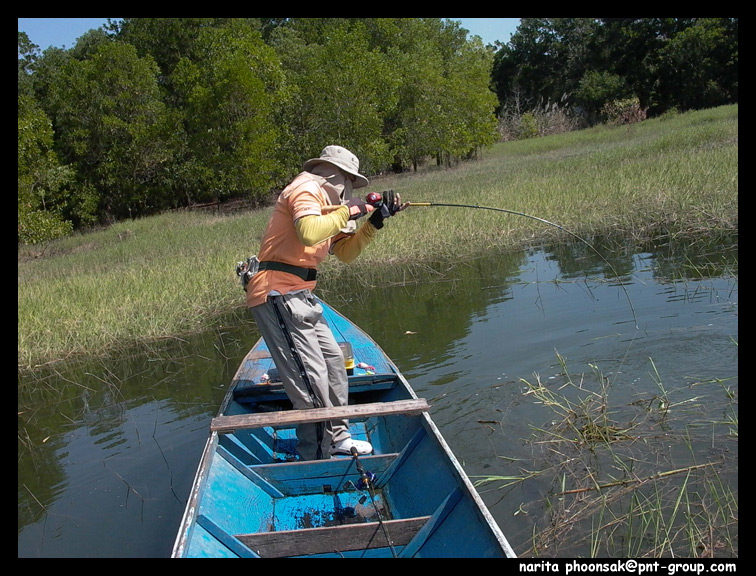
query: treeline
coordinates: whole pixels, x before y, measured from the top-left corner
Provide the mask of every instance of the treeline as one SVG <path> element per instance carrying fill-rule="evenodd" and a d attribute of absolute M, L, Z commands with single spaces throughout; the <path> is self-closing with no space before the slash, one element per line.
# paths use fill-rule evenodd
<path fill-rule="evenodd" d="M 516 109 L 525 112 L 556 105 L 568 107 L 573 115 L 590 124 L 604 120 L 607 109 L 614 102 L 636 100 L 640 108 L 650 116 L 656 116 L 670 110 L 686 111 L 738 102 L 738 18 L 524 18 L 508 44 L 498 48 L 491 77 L 503 109 Z"/>
<path fill-rule="evenodd" d="M 656 113 L 675 107 L 685 109 L 737 101 L 737 19 L 525 19 L 508 46 L 486 46 L 453 21 L 435 18 L 127 18 L 83 35 L 71 49 L 48 48 L 42 52 L 20 31 L 18 43 L 18 242 L 41 242 L 89 225 L 242 196 L 261 203 L 299 169 L 303 158 L 317 156 L 324 145 L 336 142 L 356 152 L 366 174 L 413 169 L 431 160 L 442 166 L 471 157 L 501 138 L 501 120 L 515 108 L 520 115 L 549 107 L 584 123 L 600 121 L 604 105 L 631 97 Z"/>

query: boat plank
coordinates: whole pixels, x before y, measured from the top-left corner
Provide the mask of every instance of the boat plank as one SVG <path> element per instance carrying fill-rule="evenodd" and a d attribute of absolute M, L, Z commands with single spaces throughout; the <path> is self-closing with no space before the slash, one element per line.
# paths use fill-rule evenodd
<path fill-rule="evenodd" d="M 255 534 L 238 534 L 234 537 L 261 557 L 266 558 L 301 556 L 358 550 L 363 550 L 393 546 L 405 546 L 427 522 L 431 516 L 423 516 L 409 519 L 383 521 L 383 526 L 378 522 L 274 532 Z M 386 531 L 392 539 L 390 543 L 386 540 Z"/>
<path fill-rule="evenodd" d="M 238 556 L 242 558 L 259 558 L 259 555 L 250 549 L 243 543 L 239 540 L 226 532 L 210 519 L 201 513 L 197 519 L 197 524 L 206 530 L 225 547 Z"/>
<path fill-rule="evenodd" d="M 389 402 L 380 402 L 334 407 L 299 410 L 291 410 L 265 413 L 219 416 L 212 419 L 211 424 L 211 431 L 216 431 L 220 433 L 227 433 L 246 428 L 260 428 L 268 426 L 287 426 L 331 420 L 363 418 L 396 414 L 412 415 L 428 411 L 430 407 L 425 399 L 414 399 Z"/>

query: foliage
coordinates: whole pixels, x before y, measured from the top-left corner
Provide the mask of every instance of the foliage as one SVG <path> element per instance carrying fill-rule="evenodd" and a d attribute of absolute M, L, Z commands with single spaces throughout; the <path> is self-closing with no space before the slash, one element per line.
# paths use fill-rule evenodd
<path fill-rule="evenodd" d="M 496 54 L 492 77 L 501 107 L 514 98 L 527 102 L 562 101 L 571 107 L 580 107 L 590 122 L 599 117 L 603 104 L 613 100 L 637 97 L 642 107 L 654 117 L 675 106 L 683 110 L 696 109 L 738 102 L 738 18 L 524 18 L 508 45 L 501 47 Z"/>
<path fill-rule="evenodd" d="M 518 135 L 518 139 L 525 139 L 534 137 L 538 135 L 536 119 L 535 115 L 531 112 L 527 112 L 522 115 L 520 127 Z"/>
<path fill-rule="evenodd" d="M 498 123 L 499 138 L 503 141 L 518 140 L 567 132 L 583 127 L 579 118 L 572 114 L 569 108 L 556 102 L 533 108 L 526 112 L 518 107 L 517 101 L 509 104 L 499 112 Z"/>
<path fill-rule="evenodd" d="M 23 94 L 29 96 L 33 96 L 33 88 L 31 78 L 35 56 L 38 47 L 30 41 L 27 34 L 19 31 L 18 34 L 18 92 L 19 96 Z"/>
<path fill-rule="evenodd" d="M 161 197 L 161 178 L 172 155 L 170 143 L 173 131 L 170 117 L 160 95 L 156 79 L 157 68 L 152 57 L 139 58 L 132 44 L 109 42 L 101 45 L 91 57 L 84 60 L 71 59 L 64 64 L 58 81 L 53 85 L 51 98 L 55 103 L 55 123 L 59 150 L 64 160 L 75 166 L 81 189 L 92 186 L 98 195 L 98 214 L 109 219 L 119 219 L 154 212 L 166 206 Z M 86 221 L 93 215 L 79 212 L 78 217 Z"/>
<path fill-rule="evenodd" d="M 69 169 L 71 194 L 60 210 L 78 228 L 97 221 L 109 222 L 154 213 L 165 209 L 245 196 L 259 204 L 327 144 L 338 143 L 352 149 L 360 158 L 363 171 L 370 174 L 416 166 L 430 155 L 446 163 L 470 156 L 495 141 L 495 97 L 489 87 L 492 55 L 478 43 L 470 42 L 458 24 L 440 19 L 380 18 L 257 19 L 253 18 L 127 18 L 84 35 L 71 50 L 48 49 L 41 56 L 25 34 L 19 32 L 19 90 L 36 98 L 52 123 L 53 148 Z"/>
<path fill-rule="evenodd" d="M 592 111 L 600 110 L 609 102 L 616 101 L 624 97 L 628 96 L 628 91 L 623 78 L 617 74 L 604 70 L 600 71 L 590 70 L 581 78 L 578 88 L 575 93 L 577 102 L 581 105 L 587 115 L 590 115 Z"/>
<path fill-rule="evenodd" d="M 434 18 L 126 18 L 83 35 L 70 50 L 50 48 L 41 53 L 24 32 L 18 34 L 18 95 L 31 98 L 50 122 L 43 146 L 29 147 L 19 185 L 20 215 L 43 209 L 51 222 L 70 222 L 74 228 L 146 215 L 167 209 L 244 197 L 260 205 L 327 144 L 339 143 L 355 151 L 367 175 L 416 169 L 429 160 L 446 167 L 476 156 L 497 140 L 553 134 L 602 121 L 605 104 L 635 98 L 650 117 L 675 108 L 682 111 L 737 101 L 738 18 L 649 18 L 643 19 L 525 18 L 507 46 L 487 47 L 452 20 Z M 46 186 L 32 188 L 30 174 L 45 175 Z"/>
<path fill-rule="evenodd" d="M 73 228 L 71 223 L 65 220 L 53 211 L 41 209 L 33 209 L 27 204 L 23 204 L 19 206 L 18 215 L 18 239 L 19 243 L 31 245 L 38 244 L 64 236 L 70 233 Z"/>
<path fill-rule="evenodd" d="M 184 104 L 182 111 L 186 135 L 187 152 L 181 162 L 182 172 L 181 185 L 186 196 L 193 202 L 218 201 L 237 196 L 263 197 L 282 168 L 275 152 L 280 133 L 275 120 L 275 110 L 282 105 L 281 88 L 284 82 L 283 74 L 272 50 L 263 42 L 259 32 L 234 19 L 222 28 L 210 27 L 201 30 L 194 42 L 195 59 L 180 58 L 171 77 L 175 93 Z"/>
<path fill-rule="evenodd" d="M 18 243 L 34 244 L 65 235 L 72 230 L 72 224 L 62 216 L 61 209 L 65 202 L 67 193 L 66 186 L 70 181 L 72 174 L 69 167 L 60 165 L 52 148 L 53 138 L 52 128 L 48 118 L 31 96 L 19 94 L 18 101 Z"/>
<path fill-rule="evenodd" d="M 279 34 L 275 43 L 292 87 L 294 106 L 283 115 L 290 132 L 291 156 L 295 156 L 295 150 L 303 151 L 306 157 L 316 157 L 327 142 L 337 142 L 353 151 L 361 160 L 361 168 L 368 173 L 380 170 L 390 162 L 389 148 L 383 138 L 383 119 L 395 103 L 395 81 L 386 55 L 371 47 L 367 29 L 362 22 L 351 23 L 344 19 L 337 19 L 328 26 L 326 36 L 317 34 L 310 19 L 295 19 L 290 29 Z"/>
<path fill-rule="evenodd" d="M 638 98 L 634 97 L 621 100 L 614 100 L 605 104 L 602 110 L 602 112 L 608 124 L 631 124 L 639 122 L 646 119 L 646 109 L 641 108 Z"/>
<path fill-rule="evenodd" d="M 651 62 L 651 68 L 658 76 L 650 104 L 662 109 L 675 106 L 682 110 L 697 109 L 716 106 L 722 103 L 737 100 L 737 23 L 733 29 L 730 22 L 721 22 L 733 19 L 702 18 L 667 41 Z"/>

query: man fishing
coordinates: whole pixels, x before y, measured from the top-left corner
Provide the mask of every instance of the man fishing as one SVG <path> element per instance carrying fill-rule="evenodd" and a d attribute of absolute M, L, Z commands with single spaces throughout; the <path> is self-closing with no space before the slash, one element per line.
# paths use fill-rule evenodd
<path fill-rule="evenodd" d="M 348 405 L 348 380 L 342 352 L 332 332 L 322 316 L 322 307 L 312 293 L 316 285 L 317 267 L 330 253 L 346 264 L 356 259 L 384 225 L 384 220 L 402 209 L 400 196 L 392 191 L 383 192 L 381 205 L 375 206 L 352 196 L 353 190 L 367 186 L 370 181 L 359 172 L 359 159 L 344 147 L 331 145 L 324 148 L 320 156 L 304 163 L 302 172 L 280 193 L 262 239 L 258 254 L 259 268 L 246 285 L 246 302 L 269 349 L 288 397 L 296 410 Z M 369 442 L 353 439 L 350 434 L 347 419 L 303 425 L 297 427 L 297 451 L 305 460 L 326 459 L 333 455 L 352 454 L 353 447 L 361 455 L 370 454 L 374 449 Z M 368 214 L 369 218 L 358 228 L 356 220 Z"/>

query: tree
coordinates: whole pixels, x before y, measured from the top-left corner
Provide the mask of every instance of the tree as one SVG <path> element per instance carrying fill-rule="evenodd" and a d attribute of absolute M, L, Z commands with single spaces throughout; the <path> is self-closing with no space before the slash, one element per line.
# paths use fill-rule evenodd
<path fill-rule="evenodd" d="M 53 131 L 50 121 L 31 95 L 21 93 L 18 97 L 18 243 L 33 244 L 65 235 L 72 230 L 72 223 L 64 218 L 63 212 L 67 198 L 66 185 L 72 180 L 72 170 L 68 167 L 60 164 L 52 148 L 53 142 Z"/>
<path fill-rule="evenodd" d="M 18 95 L 23 94 L 33 96 L 32 74 L 38 53 L 38 46 L 30 41 L 27 34 L 19 31 L 18 34 Z"/>
<path fill-rule="evenodd" d="M 493 51 L 470 39 L 457 22 L 435 18 L 125 18 L 83 35 L 71 50 L 49 48 L 41 54 L 24 33 L 19 33 L 19 93 L 31 96 L 51 123 L 49 147 L 71 178 L 58 190 L 57 210 L 75 226 L 138 216 L 169 208 L 245 195 L 260 202 L 327 144 L 340 143 L 356 152 L 366 173 L 417 166 L 432 156 L 446 163 L 470 156 L 494 141 L 495 97 L 489 88 Z M 42 206 L 50 207 L 52 197 L 46 193 Z"/>
<path fill-rule="evenodd" d="M 338 143 L 352 150 L 361 160 L 361 167 L 365 172 L 377 171 L 391 163 L 391 153 L 383 134 L 383 120 L 394 108 L 396 101 L 395 85 L 398 79 L 390 73 L 392 69 L 385 53 L 370 47 L 370 37 L 367 27 L 356 18 L 354 23 L 348 19 L 294 19 L 289 27 L 279 30 L 272 40 L 286 72 L 292 99 L 292 107 L 285 113 L 284 120 L 290 131 L 292 151 L 298 151 L 299 156 L 317 156 L 325 145 Z M 328 20 L 325 29 L 323 20 Z"/>
<path fill-rule="evenodd" d="M 662 109 L 676 107 L 682 110 L 706 108 L 728 103 L 733 96 L 737 97 L 737 73 L 735 73 L 734 93 L 731 83 L 731 68 L 737 69 L 737 27 L 735 27 L 735 53 L 733 57 L 730 31 L 727 21 L 733 19 L 709 18 L 701 18 L 666 41 L 656 54 L 649 57 L 649 68 L 654 71 L 657 79 L 654 85 L 652 105 Z"/>
<path fill-rule="evenodd" d="M 243 195 L 259 200 L 267 194 L 283 170 L 278 150 L 281 131 L 276 122 L 275 113 L 281 107 L 283 76 L 274 51 L 264 43 L 259 32 L 243 19 L 231 19 L 221 27 L 207 27 L 200 31 L 192 48 L 194 59 L 180 58 L 171 78 L 178 100 L 184 103 L 182 110 L 187 137 L 187 154 L 182 165 L 182 185 L 192 201 L 218 200 Z"/>
<path fill-rule="evenodd" d="M 271 37 L 287 73 L 295 104 L 287 118 L 296 146 L 315 155 L 328 141 L 338 141 L 352 148 L 363 159 L 366 170 L 377 172 L 390 168 L 400 170 L 409 165 L 416 166 L 430 154 L 446 161 L 467 156 L 480 147 L 493 143 L 495 136 L 495 96 L 489 89 L 492 54 L 479 43 L 468 42 L 465 31 L 455 22 L 432 18 L 343 18 L 339 19 L 292 19 Z"/>
<path fill-rule="evenodd" d="M 133 46 L 122 42 L 103 43 L 90 58 L 81 61 L 72 59 L 65 63 L 55 84 L 51 87 L 55 113 L 54 122 L 58 135 L 59 149 L 65 161 L 75 166 L 80 189 L 95 194 L 98 200 L 98 212 L 106 217 L 118 219 L 151 213 L 167 206 L 165 172 L 172 155 L 171 138 L 174 130 L 157 86 L 157 67 L 151 57 L 139 58 Z M 85 219 L 90 216 L 81 203 L 78 217 Z"/>
<path fill-rule="evenodd" d="M 516 95 L 532 108 L 540 102 L 563 101 L 572 106 L 579 105 L 589 119 L 595 121 L 603 105 L 614 100 L 638 98 L 641 109 L 648 109 L 652 116 L 673 107 L 688 109 L 737 102 L 738 18 L 615 18 L 583 19 L 524 19 L 508 45 L 501 47 L 495 58 L 493 77 L 501 107 Z"/>
<path fill-rule="evenodd" d="M 197 60 L 196 46 L 197 40 L 203 29 L 220 26 L 229 19 L 207 18 L 125 18 L 115 25 L 115 34 L 118 40 L 132 44 L 136 49 L 140 57 L 150 56 L 154 59 L 160 71 L 160 83 L 164 83 L 173 73 L 181 59 Z"/>
<path fill-rule="evenodd" d="M 495 112 L 497 101 L 495 94 L 489 89 L 489 84 L 493 58 L 491 52 L 484 47 L 480 38 L 461 43 L 448 64 L 444 93 L 447 98 L 446 108 L 442 120 L 447 132 L 445 140 L 441 145 L 441 149 L 448 157 L 459 158 L 470 157 L 479 150 L 493 144 L 496 139 L 496 121 Z"/>
<path fill-rule="evenodd" d="M 625 98 L 629 96 L 629 92 L 622 77 L 606 70 L 589 70 L 583 76 L 575 93 L 575 103 L 582 108 L 584 114 L 592 121 L 600 120 L 599 112 L 606 103 Z"/>
<path fill-rule="evenodd" d="M 505 102 L 514 92 L 535 104 L 539 102 L 559 102 L 576 90 L 582 77 L 592 65 L 591 40 L 596 31 L 598 24 L 595 19 L 583 18 L 523 18 L 517 30 L 512 36 L 508 45 L 498 51 L 493 72 L 493 80 L 500 102 Z"/>
<path fill-rule="evenodd" d="M 396 63 L 397 75 L 401 80 L 398 89 L 398 99 L 397 107 L 393 114 L 387 118 L 386 136 L 392 147 L 394 170 L 400 171 L 409 165 L 416 170 L 426 158 L 436 156 L 439 150 L 438 143 L 442 138 L 438 133 L 441 128 L 440 99 L 444 83 L 442 54 L 438 43 L 437 30 L 425 23 L 416 21 L 409 24 L 412 28 L 404 36 L 407 40 L 393 45 L 389 50 L 392 61 Z"/>

